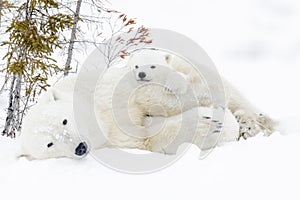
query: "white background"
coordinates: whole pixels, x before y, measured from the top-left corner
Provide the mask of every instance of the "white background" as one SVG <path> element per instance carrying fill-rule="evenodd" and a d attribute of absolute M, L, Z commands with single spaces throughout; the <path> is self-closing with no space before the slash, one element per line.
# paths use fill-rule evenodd
<path fill-rule="evenodd" d="M 112 7 L 122 11 L 132 17 L 136 17 L 139 22 L 147 27 L 170 29 L 182 33 L 191 38 L 202 46 L 215 63 L 220 73 L 241 90 L 244 95 L 260 109 L 279 120 L 286 135 L 275 134 L 267 138 L 260 136 L 236 143 L 232 143 L 218 148 L 207 158 L 203 160 L 198 160 L 199 150 L 193 146 L 184 157 L 172 166 L 164 170 L 153 174 L 143 175 L 134 175 L 122 174 L 106 168 L 98 163 L 90 156 L 83 160 L 57 159 L 42 161 L 27 161 L 26 159 L 14 160 L 14 153 L 17 146 L 16 141 L 0 137 L 0 198 L 19 199 L 93 199 L 271 199 L 299 199 L 300 161 L 300 136 L 299 132 L 300 98 L 299 92 L 300 78 L 300 1 L 295 0 L 161 0 L 111 0 Z M 0 97 L 0 103 L 5 102 Z"/>

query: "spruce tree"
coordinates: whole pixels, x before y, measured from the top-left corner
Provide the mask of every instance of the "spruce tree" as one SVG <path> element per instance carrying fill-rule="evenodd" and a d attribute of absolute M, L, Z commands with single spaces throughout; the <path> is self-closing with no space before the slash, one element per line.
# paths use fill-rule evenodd
<path fill-rule="evenodd" d="M 20 130 L 23 116 L 26 110 L 28 101 L 32 101 L 38 95 L 50 85 L 48 83 L 49 77 L 65 70 L 63 67 L 58 66 L 52 56 L 55 49 L 60 47 L 59 35 L 66 29 L 70 29 L 74 25 L 74 20 L 72 16 L 66 14 L 60 13 L 59 4 L 56 0 L 27 0 L 13 11 L 17 14 L 8 27 L 6 31 L 9 35 L 9 40 L 2 42 L 1 46 L 7 46 L 8 50 L 3 59 L 7 59 L 7 65 L 1 71 L 8 75 L 10 84 L 9 91 L 9 102 L 3 135 L 14 136 L 16 131 Z M 26 98 L 21 99 L 22 95 Z M 22 101 L 23 107 L 20 106 Z"/>

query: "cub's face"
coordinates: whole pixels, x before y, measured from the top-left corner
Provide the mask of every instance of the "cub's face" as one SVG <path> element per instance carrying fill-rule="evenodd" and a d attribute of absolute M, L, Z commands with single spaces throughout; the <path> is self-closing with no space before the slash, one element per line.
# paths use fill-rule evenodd
<path fill-rule="evenodd" d="M 135 77 L 137 81 L 152 81 L 156 74 L 158 73 L 156 67 L 157 69 L 156 65 L 141 65 L 143 66 L 136 65 L 135 68 Z"/>
<path fill-rule="evenodd" d="M 134 70 L 136 80 L 139 81 L 150 82 L 148 81 L 154 82 L 161 83 L 165 82 L 165 80 L 169 72 L 170 73 L 172 71 L 169 67 L 155 64 L 156 65 L 135 65 Z"/>
<path fill-rule="evenodd" d="M 131 55 L 126 66 L 133 70 L 134 74 L 136 80 L 139 81 L 150 82 L 148 81 L 156 82 L 160 82 L 158 83 L 164 82 L 168 73 L 168 71 L 171 71 L 171 68 L 168 63 L 166 59 L 166 57 L 162 52 L 155 50 L 141 50 L 143 51 L 136 52 Z"/>

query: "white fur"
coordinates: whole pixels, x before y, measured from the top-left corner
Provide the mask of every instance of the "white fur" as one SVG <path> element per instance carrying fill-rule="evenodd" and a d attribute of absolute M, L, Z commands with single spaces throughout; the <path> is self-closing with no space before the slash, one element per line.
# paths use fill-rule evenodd
<path fill-rule="evenodd" d="M 78 77 L 74 76 L 62 80 L 42 97 L 38 104 L 31 108 L 24 121 L 21 137 L 22 154 L 37 159 L 66 156 L 75 158 L 74 149 L 79 142 L 88 140 L 92 150 L 105 147 L 117 147 L 136 148 L 159 152 L 175 153 L 178 146 L 184 142 L 191 142 L 203 149 L 210 148 L 228 141 L 235 141 L 240 135 L 239 128 L 245 118 L 252 126 L 272 131 L 272 120 L 264 116 L 260 116 L 253 110 L 251 105 L 230 85 L 225 82 L 228 109 L 222 110 L 223 118 L 214 113 L 219 113 L 220 109 L 210 108 L 211 103 L 209 92 L 201 76 L 194 75 L 192 67 L 187 64 L 169 57 L 168 59 L 160 54 L 147 53 L 146 58 L 139 56 L 130 59 L 127 66 L 123 68 L 109 68 L 98 81 L 94 90 L 93 82 L 97 77 L 91 72 L 85 77 L 80 76 L 80 89 L 78 98 L 82 99 L 83 105 L 81 118 L 75 120 L 73 109 L 73 95 L 74 87 Z M 175 73 L 182 73 L 188 82 L 187 91 L 181 94 L 173 94 L 167 93 L 164 86 L 136 80 L 136 76 L 133 66 L 137 65 L 144 66 L 155 65 L 172 67 Z M 91 122 L 91 115 L 89 111 L 95 109 L 96 120 L 100 126 L 101 130 L 105 137 L 99 134 L 96 124 Z M 47 148 L 47 144 L 54 141 L 59 143 L 53 149 Z M 82 123 L 85 129 L 78 131 L 76 127 L 77 123 Z M 61 121 L 68 117 L 68 126 L 64 127 Z M 168 82 L 166 73 L 160 80 Z M 220 135 L 218 131 L 223 133 L 217 143 L 216 140 Z M 196 124 L 196 130 L 189 125 Z M 184 132 L 178 132 L 182 126 Z M 189 122 L 185 124 L 182 118 Z M 86 106 L 88 111 L 85 114 Z M 217 129 L 217 133 L 212 133 Z M 190 102 L 186 101 L 191 98 Z"/>
<path fill-rule="evenodd" d="M 52 89 L 46 93 L 38 104 L 32 107 L 24 119 L 20 141 L 21 141 L 21 151 L 19 156 L 26 156 L 31 159 L 42 159 L 56 157 L 68 157 L 75 158 L 80 157 L 75 155 L 75 150 L 79 143 L 83 142 L 73 125 L 75 124 L 72 113 L 72 107 L 70 106 L 70 102 L 60 96 L 59 92 Z M 68 121 L 66 125 L 63 125 L 63 119 Z M 51 143 L 54 144 L 50 147 L 46 146 Z"/>

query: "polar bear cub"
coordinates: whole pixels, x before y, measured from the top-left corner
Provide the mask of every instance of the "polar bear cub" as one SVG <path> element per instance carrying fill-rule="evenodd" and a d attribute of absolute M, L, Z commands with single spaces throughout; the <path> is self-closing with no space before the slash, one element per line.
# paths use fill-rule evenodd
<path fill-rule="evenodd" d="M 187 92 L 188 86 L 189 84 L 187 80 L 187 76 L 183 73 L 178 72 L 173 69 L 167 61 L 165 57 L 161 52 L 154 50 L 144 50 L 137 52 L 133 52 L 128 61 L 127 66 L 128 67 L 133 70 L 136 81 L 141 82 L 149 82 L 158 84 L 162 86 L 171 93 L 179 94 L 183 94 Z"/>
<path fill-rule="evenodd" d="M 150 84 L 151 89 L 144 87 L 138 90 L 137 89 L 136 102 L 143 106 L 145 110 L 150 110 L 149 113 L 155 115 L 162 115 L 166 117 L 181 113 L 194 107 L 201 106 L 209 107 L 213 105 L 213 100 L 211 95 L 211 91 L 219 91 L 213 89 L 218 88 L 215 83 L 208 68 L 204 66 L 200 66 L 200 69 L 206 72 L 207 77 L 203 77 L 191 64 L 177 56 L 170 55 L 155 51 L 144 50 L 135 54 L 130 57 L 128 64 L 133 69 L 137 81 L 145 83 L 147 82 L 152 83 L 158 82 L 171 92 L 167 93 Z M 275 130 L 276 122 L 272 119 L 259 111 L 245 98 L 227 81 L 223 78 L 222 80 L 224 89 L 226 95 L 224 104 L 232 113 L 236 118 L 240 126 L 240 136 L 246 139 L 256 135 L 261 131 L 268 135 L 272 134 Z M 212 79 L 212 83 L 209 88 L 205 80 L 205 79 Z M 150 99 L 151 102 L 145 101 L 145 99 Z M 155 107 L 152 105 L 159 105 Z"/>
<path fill-rule="evenodd" d="M 200 107 L 196 106 L 191 109 L 186 109 L 183 111 L 173 97 L 175 95 L 166 94 L 161 87 L 155 87 L 156 85 L 152 83 L 148 84 L 149 81 L 135 81 L 135 71 L 127 65 L 127 67 L 121 68 L 109 68 L 100 80 L 98 80 L 95 90 L 95 112 L 97 119 L 102 131 L 106 135 L 111 147 L 128 148 L 134 148 L 170 154 L 174 154 L 180 144 L 187 142 L 192 143 L 203 149 L 211 148 L 224 142 L 234 141 L 238 138 L 239 132 L 238 124 L 230 111 L 226 110 L 222 119 L 216 118 L 217 110 L 207 107 Z M 158 109 L 153 109 L 159 102 Z M 160 114 L 165 111 L 166 115 Z M 128 119 L 126 119 L 126 115 L 129 115 Z M 139 86 L 144 84 L 147 86 Z M 157 63 L 152 64 L 157 66 Z"/>
<path fill-rule="evenodd" d="M 128 61 L 127 66 L 132 72 L 137 86 L 133 96 L 134 102 L 138 104 L 141 109 L 151 116 L 160 116 L 167 117 L 179 114 L 191 108 L 199 106 L 198 95 L 199 92 L 195 90 L 194 84 L 189 81 L 189 74 L 185 74 L 177 71 L 169 65 L 163 53 L 155 50 L 144 50 L 133 54 L 132 54 Z"/>

